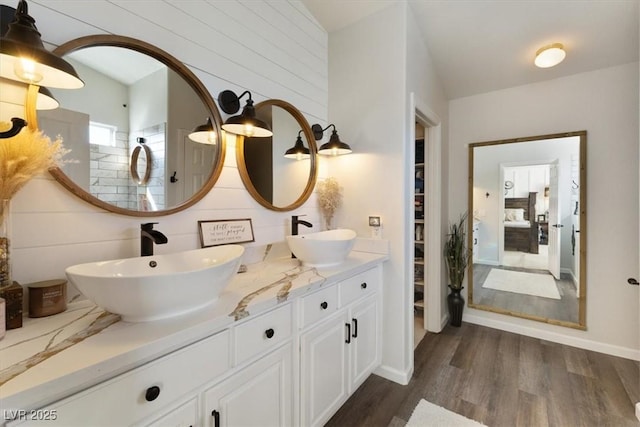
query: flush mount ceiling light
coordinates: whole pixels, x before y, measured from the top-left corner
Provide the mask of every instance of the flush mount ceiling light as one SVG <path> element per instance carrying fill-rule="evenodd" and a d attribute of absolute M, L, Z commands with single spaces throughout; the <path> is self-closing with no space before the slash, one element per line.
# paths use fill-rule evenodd
<path fill-rule="evenodd" d="M 293 147 L 286 150 L 284 157 L 286 158 L 299 160 L 306 159 L 310 159 L 310 152 L 309 148 L 305 147 L 301 137 L 302 130 L 300 130 L 297 137 L 296 141 Z"/>
<path fill-rule="evenodd" d="M 248 137 L 271 137 L 273 133 L 267 123 L 257 118 L 250 91 L 245 91 L 239 97 L 232 90 L 225 90 L 219 94 L 218 101 L 221 108 L 226 114 L 234 114 L 238 112 L 240 108 L 240 98 L 248 94 L 249 97 L 240 115 L 232 116 L 222 125 L 222 129 L 231 133 Z"/>
<path fill-rule="evenodd" d="M 552 67 L 558 64 L 564 60 L 566 53 L 562 44 L 560 43 L 555 43 L 548 45 L 541 48 L 536 52 L 536 56 L 534 62 L 537 67 L 542 68 L 547 68 Z"/>
<path fill-rule="evenodd" d="M 31 84 L 53 88 L 75 89 L 83 87 L 84 83 L 78 76 L 72 65 L 60 57 L 45 49 L 40 34 L 35 25 L 35 20 L 28 13 L 28 6 L 26 0 L 20 0 L 13 21 L 9 24 L 7 32 L 0 41 L 0 76 L 9 79 Z"/>
<path fill-rule="evenodd" d="M 338 135 L 335 125 L 331 124 L 323 129 L 321 125 L 315 123 L 312 127 L 315 139 L 319 140 L 323 138 L 324 131 L 333 126 L 332 134 L 329 141 L 318 148 L 318 154 L 325 155 L 332 155 L 334 156 L 352 153 L 351 147 L 347 144 L 341 141 Z"/>
<path fill-rule="evenodd" d="M 210 117 L 208 117 L 206 123 L 198 126 L 188 135 L 192 141 L 204 144 L 213 145 L 217 144 L 217 133 L 214 127 Z"/>

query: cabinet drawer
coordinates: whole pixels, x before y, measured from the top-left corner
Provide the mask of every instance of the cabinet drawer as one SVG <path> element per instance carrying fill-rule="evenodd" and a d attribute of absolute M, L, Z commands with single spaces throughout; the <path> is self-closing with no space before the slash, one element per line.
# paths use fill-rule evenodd
<path fill-rule="evenodd" d="M 290 338 L 292 333 L 292 322 L 291 303 L 276 309 L 268 313 L 261 315 L 242 324 L 235 328 L 235 359 L 236 365 L 244 362 L 253 357 L 274 347 Z"/>
<path fill-rule="evenodd" d="M 366 271 L 350 278 L 346 279 L 339 284 L 340 294 L 340 305 L 343 307 L 363 296 L 373 293 L 377 288 L 379 280 L 378 269 L 374 268 Z"/>
<path fill-rule="evenodd" d="M 220 375 L 230 368 L 229 359 L 229 331 L 224 331 L 105 382 L 51 405 L 45 409 L 55 411 L 57 419 L 39 422 L 32 420 L 20 425 L 30 425 L 97 426 L 129 425 L 145 420 L 151 420 L 163 412 L 178 399 L 187 393 Z"/>
<path fill-rule="evenodd" d="M 331 286 L 306 296 L 301 299 L 301 327 L 304 328 L 314 323 L 315 322 L 327 317 L 338 310 L 338 286 Z"/>

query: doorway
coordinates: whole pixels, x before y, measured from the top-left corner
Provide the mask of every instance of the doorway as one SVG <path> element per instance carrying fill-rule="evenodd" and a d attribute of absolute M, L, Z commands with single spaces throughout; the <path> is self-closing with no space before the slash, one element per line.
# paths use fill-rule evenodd
<path fill-rule="evenodd" d="M 407 302 L 407 329 L 410 333 L 408 338 L 414 349 L 427 332 L 440 332 L 448 320 L 442 316 L 444 302 L 443 297 L 444 293 L 441 272 L 442 257 L 441 200 L 441 129 L 439 117 L 411 93 L 410 98 L 410 120 L 408 146 L 406 151 L 408 164 L 406 176 L 408 192 L 408 217 L 406 235 L 406 251 L 409 255 L 406 260 L 408 285 L 412 287 Z M 422 296 L 422 307 L 416 307 L 417 296 Z M 416 140 L 422 140 L 421 146 L 416 144 Z M 419 202 L 421 210 L 416 209 Z"/>

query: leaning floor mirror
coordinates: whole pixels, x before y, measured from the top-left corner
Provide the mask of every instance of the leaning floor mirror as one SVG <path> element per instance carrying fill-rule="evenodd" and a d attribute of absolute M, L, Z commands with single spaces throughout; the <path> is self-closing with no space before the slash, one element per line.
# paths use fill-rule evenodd
<path fill-rule="evenodd" d="M 469 263 L 468 286 L 469 307 L 579 329 L 586 329 L 586 131 L 564 133 L 475 143 L 469 145 L 469 246 L 472 250 L 473 261 Z"/>

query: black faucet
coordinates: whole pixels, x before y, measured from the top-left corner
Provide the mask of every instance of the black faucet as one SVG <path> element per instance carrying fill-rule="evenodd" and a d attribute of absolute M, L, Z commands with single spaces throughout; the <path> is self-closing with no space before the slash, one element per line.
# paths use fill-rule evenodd
<path fill-rule="evenodd" d="M 300 224 L 310 228 L 312 227 L 312 224 L 306 221 L 302 220 L 299 219 L 299 217 L 300 216 L 295 215 L 293 217 L 292 215 L 291 230 L 291 234 L 294 235 L 298 235 L 298 227 Z M 291 258 L 296 258 L 296 257 L 292 252 Z M 305 216 L 303 215 L 299 215 L 301 216 Z"/>
<path fill-rule="evenodd" d="M 158 223 L 153 222 L 151 223 L 145 223 L 141 224 L 141 256 L 149 256 L 153 255 L 154 249 L 154 244 L 166 244 L 168 241 L 167 237 L 159 231 L 153 229 L 153 226 Z"/>
<path fill-rule="evenodd" d="M 310 228 L 312 227 L 312 224 L 306 221 L 298 219 L 300 217 L 296 215 L 292 216 L 291 230 L 291 234 L 294 235 L 298 235 L 298 227 L 299 225 L 303 225 Z M 305 215 L 301 215 L 299 216 L 303 216 Z"/>

